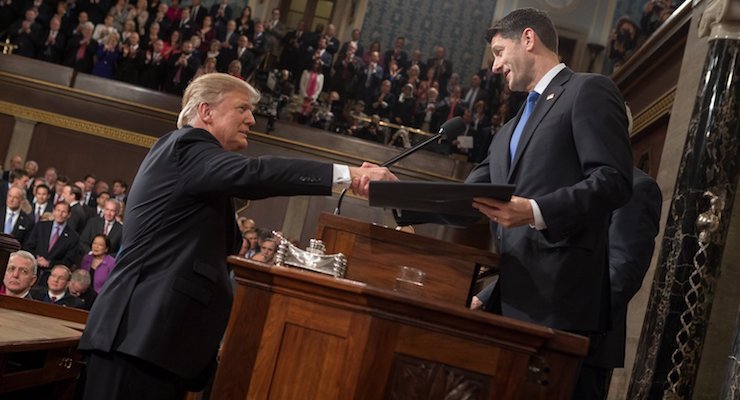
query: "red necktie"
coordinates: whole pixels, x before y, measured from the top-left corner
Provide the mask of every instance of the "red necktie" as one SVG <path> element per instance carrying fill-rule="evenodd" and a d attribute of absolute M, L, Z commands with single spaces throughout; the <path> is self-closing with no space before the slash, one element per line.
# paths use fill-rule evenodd
<path fill-rule="evenodd" d="M 57 297 L 53 296 L 50 297 L 51 303 L 55 303 L 57 299 Z"/>

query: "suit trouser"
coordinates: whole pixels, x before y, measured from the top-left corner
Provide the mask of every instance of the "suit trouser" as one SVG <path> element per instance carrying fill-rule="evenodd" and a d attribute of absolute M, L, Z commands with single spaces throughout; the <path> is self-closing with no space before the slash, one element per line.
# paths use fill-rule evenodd
<path fill-rule="evenodd" d="M 84 400 L 182 400 L 186 392 L 186 384 L 184 379 L 159 367 L 134 357 L 115 352 L 109 353 L 95 351 L 88 354 L 84 395 Z"/>

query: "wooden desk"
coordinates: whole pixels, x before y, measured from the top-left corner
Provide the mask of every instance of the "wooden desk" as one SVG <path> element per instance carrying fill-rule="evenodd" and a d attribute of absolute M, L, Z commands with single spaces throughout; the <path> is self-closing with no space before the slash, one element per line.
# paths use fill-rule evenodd
<path fill-rule="evenodd" d="M 87 312 L 35 301 L 0 295 L 0 397 L 16 399 L 57 399 L 64 400 L 73 398 L 77 381 L 81 368 L 80 357 L 76 349 L 87 317 Z"/>
<path fill-rule="evenodd" d="M 326 400 L 431 399 L 455 398 L 488 399 L 566 400 L 570 398 L 579 362 L 588 349 L 586 338 L 482 312 L 472 312 L 461 306 L 433 300 L 411 293 L 397 292 L 346 279 L 339 279 L 304 270 L 262 264 L 236 257 L 229 257 L 238 285 L 212 395 L 214 399 Z"/>

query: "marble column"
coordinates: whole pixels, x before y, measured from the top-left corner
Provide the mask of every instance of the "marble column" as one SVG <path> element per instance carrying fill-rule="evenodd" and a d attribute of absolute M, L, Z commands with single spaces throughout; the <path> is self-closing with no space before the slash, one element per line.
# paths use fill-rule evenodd
<path fill-rule="evenodd" d="M 715 0 L 706 7 L 699 24 L 700 37 L 707 37 L 710 42 L 682 157 L 649 301 L 628 394 L 628 399 L 691 399 L 700 361 L 722 255 L 724 250 L 740 166 L 740 133 L 738 105 L 740 95 L 740 9 L 731 5 L 738 0 Z"/>
<path fill-rule="evenodd" d="M 720 399 L 723 400 L 734 400 L 740 398 L 740 309 L 736 317 L 735 331 L 735 336 L 731 353 L 728 358 L 725 378 Z"/>

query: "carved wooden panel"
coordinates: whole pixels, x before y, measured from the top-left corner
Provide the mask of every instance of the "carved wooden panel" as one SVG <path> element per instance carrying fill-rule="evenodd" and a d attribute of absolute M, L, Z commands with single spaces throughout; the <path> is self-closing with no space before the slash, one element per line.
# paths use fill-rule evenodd
<path fill-rule="evenodd" d="M 460 368 L 403 355 L 397 355 L 394 359 L 390 377 L 384 399 L 392 400 L 472 400 L 489 398 L 489 388 L 487 376 Z"/>

